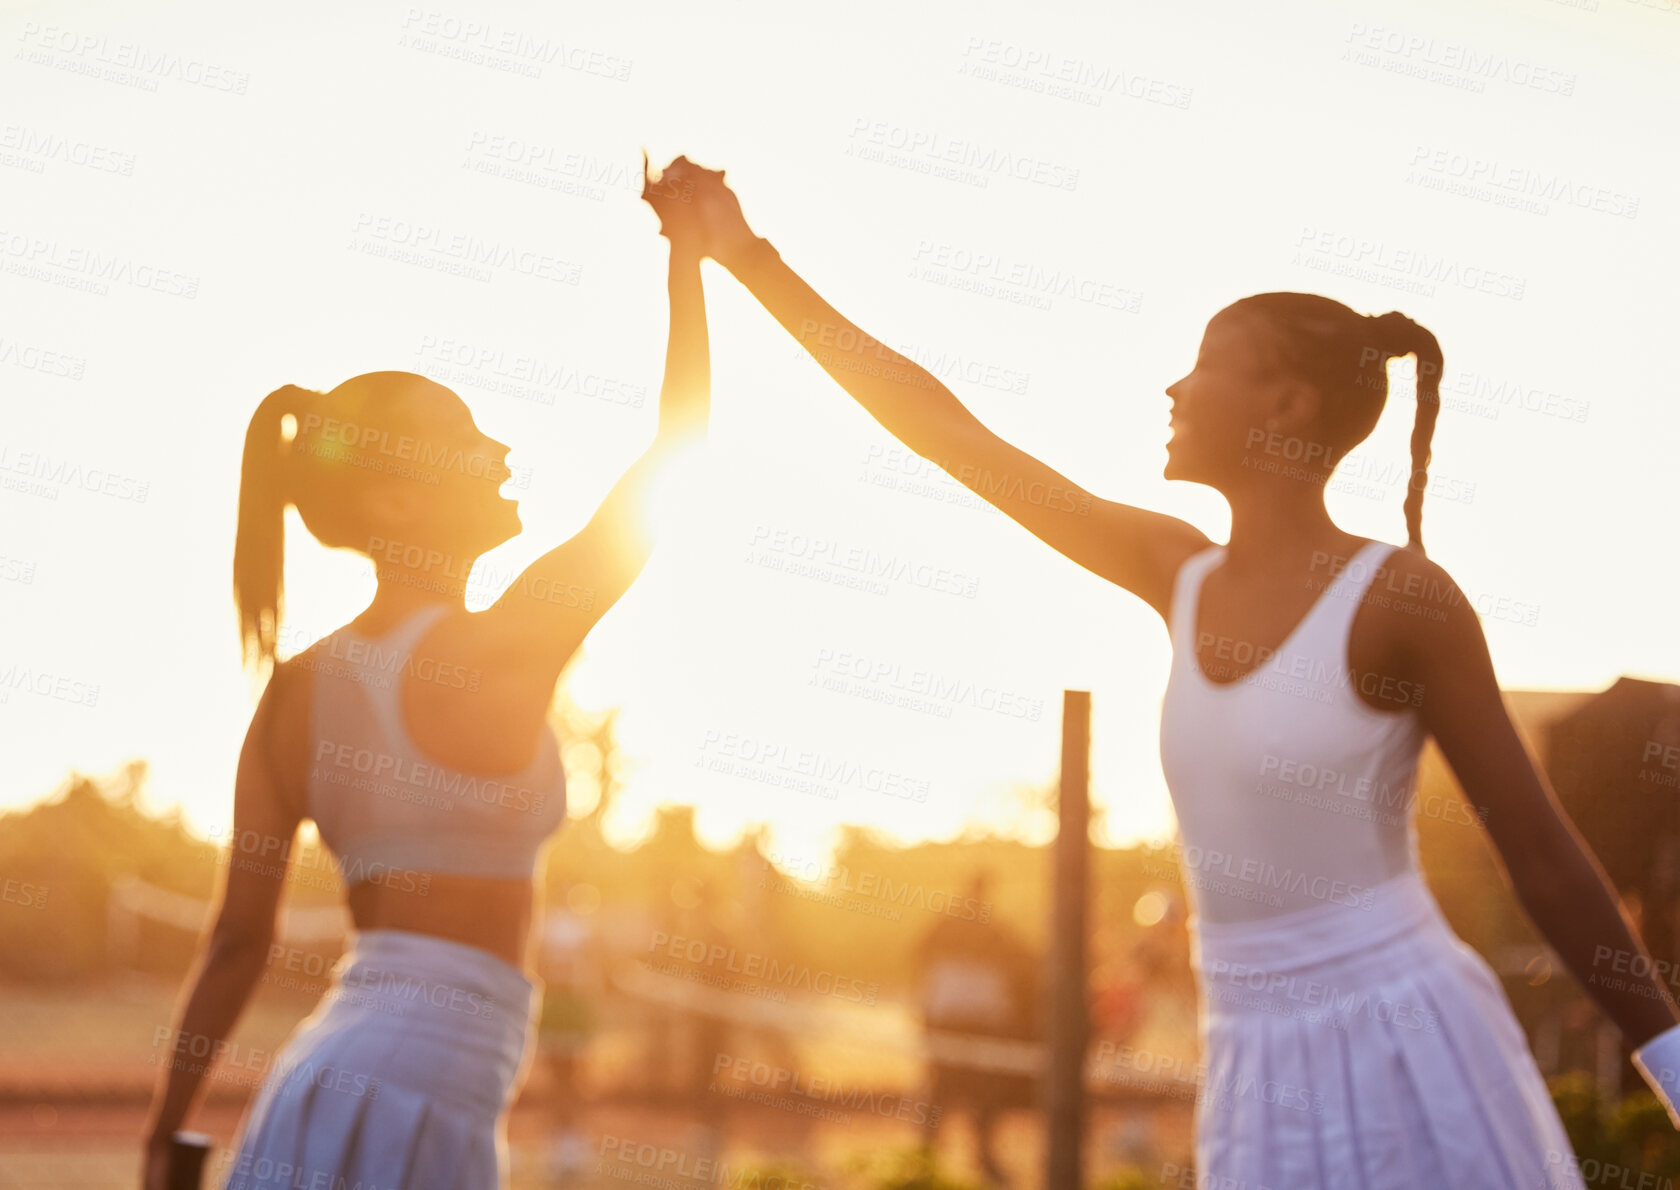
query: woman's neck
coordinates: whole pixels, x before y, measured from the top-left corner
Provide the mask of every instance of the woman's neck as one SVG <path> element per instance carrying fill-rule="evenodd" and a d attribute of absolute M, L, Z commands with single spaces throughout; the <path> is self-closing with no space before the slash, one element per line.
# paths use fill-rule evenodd
<path fill-rule="evenodd" d="M 439 592 L 400 586 L 392 589 L 382 582 L 372 602 L 351 623 L 362 635 L 379 636 L 391 630 L 422 610 L 441 604 L 457 611 L 465 611 L 464 591 Z"/>
<path fill-rule="evenodd" d="M 1315 555 L 1326 551 L 1345 552 L 1359 539 L 1336 526 L 1323 505 L 1323 487 L 1309 480 L 1288 479 L 1250 489 L 1230 498 L 1232 513 L 1230 537 L 1226 550 L 1226 562 L 1234 573 L 1256 575 L 1310 568 Z"/>

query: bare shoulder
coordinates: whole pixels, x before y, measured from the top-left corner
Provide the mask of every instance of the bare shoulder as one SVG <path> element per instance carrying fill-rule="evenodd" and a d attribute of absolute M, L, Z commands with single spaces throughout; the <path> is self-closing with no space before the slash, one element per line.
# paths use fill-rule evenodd
<path fill-rule="evenodd" d="M 252 719 L 253 727 L 269 732 L 269 738 L 297 712 L 300 701 L 306 696 L 308 684 L 300 679 L 314 666 L 316 644 L 307 649 L 284 660 L 276 658 L 263 689 Z"/>
<path fill-rule="evenodd" d="M 325 662 L 325 655 L 318 642 L 293 657 L 276 662 L 252 722 L 252 731 L 261 733 L 260 743 L 270 763 L 275 787 L 288 805 L 302 812 L 308 801 L 304 782 L 308 761 L 314 671 Z"/>
<path fill-rule="evenodd" d="M 549 670 L 527 631 L 519 631 L 514 617 L 494 607 L 476 612 L 455 611 L 443 617 L 417 641 L 403 679 L 402 706 L 409 732 L 427 755 L 452 766 L 482 772 L 514 771 L 530 760 L 531 741 L 546 722 L 558 675 Z"/>
<path fill-rule="evenodd" d="M 1178 518 L 1156 513 L 1147 513 L 1149 533 L 1144 537 L 1146 565 L 1130 582 L 1122 583 L 1152 607 L 1167 625 L 1171 624 L 1172 604 L 1180 572 L 1187 560 L 1217 545 L 1198 528 Z"/>
<path fill-rule="evenodd" d="M 1417 549 L 1409 547 L 1399 547 L 1392 550 L 1376 569 L 1376 585 L 1392 598 L 1397 598 L 1401 601 L 1414 600 L 1425 606 L 1446 608 L 1456 606 L 1465 599 L 1458 585 L 1444 567 Z"/>
<path fill-rule="evenodd" d="M 1392 550 L 1376 569 L 1365 602 L 1365 613 L 1376 622 L 1388 656 L 1398 659 L 1415 657 L 1421 652 L 1459 646 L 1482 635 L 1474 606 L 1460 585 L 1442 565 L 1415 548 L 1403 547 Z"/>
<path fill-rule="evenodd" d="M 416 654 L 452 659 L 465 665 L 493 670 L 498 676 L 533 674 L 539 670 L 538 651 L 534 646 L 531 620 L 523 607 L 504 599 L 478 611 L 454 610 L 440 619 L 415 644 Z"/>

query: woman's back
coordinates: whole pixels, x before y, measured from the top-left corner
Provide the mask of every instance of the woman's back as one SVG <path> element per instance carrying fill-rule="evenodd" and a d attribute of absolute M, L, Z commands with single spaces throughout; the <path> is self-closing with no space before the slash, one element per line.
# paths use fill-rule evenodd
<path fill-rule="evenodd" d="M 1360 698 L 1359 686 L 1348 664 L 1348 640 L 1353 619 L 1383 560 L 1395 547 L 1373 540 L 1360 549 L 1325 589 L 1275 652 L 1265 654 L 1244 642 L 1198 641 L 1198 610 L 1203 579 L 1224 560 L 1225 547 L 1215 546 L 1187 559 L 1176 575 L 1170 617 L 1173 658 L 1160 721 L 1162 764 L 1180 825 L 1182 866 L 1199 918 L 1209 921 L 1248 921 L 1330 905 L 1369 908 L 1371 888 L 1418 866 L 1411 812 L 1418 756 L 1426 733 L 1416 710 L 1378 711 Z M 1214 682 L 1198 662 L 1198 643 L 1209 643 L 1215 657 L 1231 657 L 1235 681 Z"/>

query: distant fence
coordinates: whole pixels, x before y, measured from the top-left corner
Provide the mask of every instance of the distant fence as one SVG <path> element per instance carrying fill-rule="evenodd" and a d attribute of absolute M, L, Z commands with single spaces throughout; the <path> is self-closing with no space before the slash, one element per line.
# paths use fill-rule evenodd
<path fill-rule="evenodd" d="M 117 966 L 132 966 L 139 951 L 141 922 L 150 920 L 193 934 L 202 934 L 212 923 L 212 901 L 160 888 L 133 876 L 114 881 L 107 900 L 107 943 L 110 960 Z M 300 945 L 315 945 L 345 940 L 354 926 L 347 908 L 342 905 L 323 907 L 282 907 L 276 926 L 276 941 Z"/>

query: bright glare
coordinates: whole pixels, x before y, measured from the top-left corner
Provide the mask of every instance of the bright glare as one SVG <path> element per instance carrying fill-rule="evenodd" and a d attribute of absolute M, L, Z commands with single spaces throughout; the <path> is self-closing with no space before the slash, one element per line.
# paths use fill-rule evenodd
<path fill-rule="evenodd" d="M 1444 86 L 1353 36 L 1367 18 L 1325 3 L 972 7 L 865 2 L 837 11 L 747 2 L 722 20 L 673 3 L 557 9 L 518 0 L 497 6 L 497 25 L 630 64 L 613 79 L 551 62 L 535 77 L 399 44 L 407 8 L 355 8 L 324 38 L 315 20 L 273 23 L 257 38 L 204 2 L 139 8 L 25 0 L 9 23 L 57 24 L 248 75 L 238 95 L 165 78 L 150 92 L 84 73 L 73 50 L 7 62 L 0 99 L 21 140 L 86 145 L 135 165 L 117 174 L 56 157 L 6 171 L 6 397 L 0 621 L 15 627 L 0 664 L 8 806 L 48 796 L 68 775 L 149 759 L 154 809 L 178 805 L 199 829 L 226 823 L 252 700 L 239 660 L 229 588 L 242 441 L 257 402 L 284 382 L 324 388 L 376 367 L 421 371 L 452 387 L 519 464 L 523 535 L 479 561 L 469 599 L 476 608 L 579 527 L 654 436 L 665 350 L 668 248 L 641 199 L 641 149 L 726 168 L 751 223 L 837 309 L 922 364 L 992 429 L 1101 496 L 1183 517 L 1222 541 L 1229 513 L 1210 490 L 1162 480 L 1168 384 L 1188 369 L 1207 318 L 1240 295 L 1273 290 L 1319 291 L 1372 314 L 1398 308 L 1436 332 L 1447 367 L 1424 530 L 1430 553 L 1474 596 L 1505 686 L 1603 689 L 1619 676 L 1680 677 L 1680 635 L 1671 630 L 1680 556 L 1669 543 L 1680 405 L 1669 397 L 1673 281 L 1650 262 L 1680 259 L 1680 157 L 1672 153 L 1674 15 L 1651 3 L 1412 5 L 1395 40 L 1470 48 L 1458 61 L 1543 62 L 1573 81 L 1568 95 L 1497 77 Z M 655 556 L 567 673 L 566 694 L 590 710 L 620 709 L 622 783 L 606 828 L 620 846 L 645 838 L 659 804 L 696 804 L 703 837 L 718 845 L 764 824 L 776 849 L 822 855 L 845 823 L 915 842 L 985 825 L 1037 843 L 1054 837 L 1055 817 L 1007 795 L 1054 779 L 1063 689 L 1092 691 L 1092 792 L 1105 845 L 1168 838 L 1173 822 L 1157 755 L 1168 637 L 1151 608 L 1057 554 L 890 438 L 720 265 L 704 266 L 714 397 L 706 439 L 661 470 L 650 506 Z M 1403 364 L 1383 418 L 1327 500 L 1347 531 L 1400 543 L 1412 390 Z M 285 656 L 355 617 L 375 591 L 367 560 L 322 548 L 287 514 Z M 133 278 L 192 278 L 193 296 L 121 280 L 93 293 L 66 260 L 119 262 Z M 1072 62 L 1088 96 L 1058 95 L 1022 62 Z M 516 261 L 464 273 L 456 242 Z M 577 770 L 573 806 L 590 803 L 590 776 Z M 114 484 L 51 480 L 71 468 Z M 73 360 L 72 375 L 22 361 Z"/>
<path fill-rule="evenodd" d="M 1153 926 L 1163 920 L 1169 907 L 1168 898 L 1161 892 L 1152 890 L 1140 896 L 1134 905 L 1132 916 L 1135 923 L 1143 927 Z"/>

